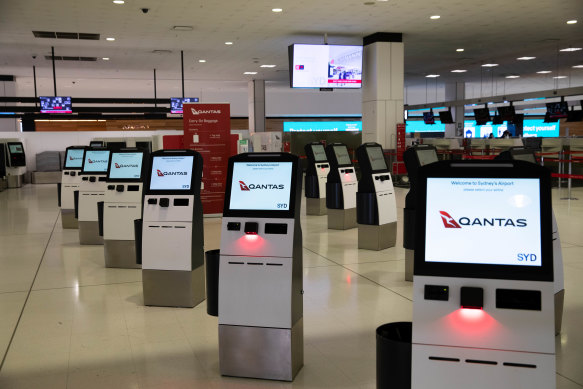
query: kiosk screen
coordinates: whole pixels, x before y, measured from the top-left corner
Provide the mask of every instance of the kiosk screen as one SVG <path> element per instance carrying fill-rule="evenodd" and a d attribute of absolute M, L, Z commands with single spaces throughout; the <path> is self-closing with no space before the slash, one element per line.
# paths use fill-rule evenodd
<path fill-rule="evenodd" d="M 367 147 L 366 149 L 369 160 L 371 165 L 372 171 L 386 170 L 388 169 L 385 160 L 383 152 L 380 147 Z"/>
<path fill-rule="evenodd" d="M 111 159 L 111 164 L 109 174 L 109 178 L 114 179 L 138 179 L 141 177 L 143 153 L 117 153 L 113 152 Z"/>
<path fill-rule="evenodd" d="M 425 262 L 497 265 L 541 266 L 541 230 L 540 179 L 524 178 L 427 178 Z M 488 250 L 482 250 L 477 242 L 488 245 Z"/>
<path fill-rule="evenodd" d="M 292 162 L 235 162 L 233 166 L 233 170 L 229 208 L 232 210 L 263 210 L 270 211 L 275 210 L 288 211 L 290 206 L 290 197 L 292 173 Z"/>
<path fill-rule="evenodd" d="M 193 164 L 194 160 L 194 156 L 156 156 L 153 158 L 150 184 L 150 190 L 190 190 L 191 188 Z"/>
<path fill-rule="evenodd" d="M 327 158 L 324 147 L 323 145 L 311 145 L 314 156 L 315 162 L 327 161 Z"/>
<path fill-rule="evenodd" d="M 23 149 L 22 145 L 16 144 L 10 144 L 9 147 L 10 154 L 19 154 L 23 153 Z"/>
<path fill-rule="evenodd" d="M 85 161 L 83 167 L 83 172 L 107 172 L 110 154 L 110 150 L 87 150 L 85 154 Z"/>
<path fill-rule="evenodd" d="M 431 149 L 426 149 L 428 150 L 417 150 L 417 158 L 418 156 L 420 166 L 424 166 L 438 161 L 438 159 L 435 150 Z"/>
<path fill-rule="evenodd" d="M 351 160 L 348 153 L 347 148 L 344 146 L 333 146 L 333 147 L 338 164 L 339 165 L 351 165 Z"/>
<path fill-rule="evenodd" d="M 84 150 L 82 149 L 69 149 L 66 154 L 65 169 L 80 168 L 82 167 Z"/>
<path fill-rule="evenodd" d="M 514 160 L 519 160 L 533 163 L 537 163 L 536 159 L 533 153 L 531 152 L 527 152 L 529 153 L 513 153 L 512 156 Z"/>

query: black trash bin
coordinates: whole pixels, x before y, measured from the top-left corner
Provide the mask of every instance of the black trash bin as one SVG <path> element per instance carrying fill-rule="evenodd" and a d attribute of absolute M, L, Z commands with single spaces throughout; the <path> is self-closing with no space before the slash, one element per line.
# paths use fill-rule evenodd
<path fill-rule="evenodd" d="M 138 264 L 142 264 L 142 237 L 143 223 L 143 219 L 134 219 L 135 248 L 136 258 L 136 263 Z"/>
<path fill-rule="evenodd" d="M 376 329 L 376 345 L 377 359 L 376 363 L 377 389 L 411 389 L 411 364 L 412 322 L 394 322 L 382 325 Z"/>
<path fill-rule="evenodd" d="M 207 251 L 205 254 L 206 258 L 206 292 L 207 314 L 214 316 L 218 316 L 218 302 L 219 280 L 219 273 L 220 251 L 219 249 Z"/>

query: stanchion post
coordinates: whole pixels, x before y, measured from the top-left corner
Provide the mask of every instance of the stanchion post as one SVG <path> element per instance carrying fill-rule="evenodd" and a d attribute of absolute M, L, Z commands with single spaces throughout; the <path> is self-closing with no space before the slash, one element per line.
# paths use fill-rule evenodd
<path fill-rule="evenodd" d="M 558 155 L 559 159 L 559 165 L 558 169 L 559 175 L 563 174 L 563 151 L 561 150 Z M 559 190 L 561 189 L 562 185 L 562 179 L 560 176 L 558 179 L 558 186 Z"/>

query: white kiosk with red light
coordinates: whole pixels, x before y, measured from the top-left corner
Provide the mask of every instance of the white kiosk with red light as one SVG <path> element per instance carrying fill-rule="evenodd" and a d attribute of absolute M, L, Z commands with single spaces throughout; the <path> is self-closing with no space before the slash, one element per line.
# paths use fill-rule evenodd
<path fill-rule="evenodd" d="M 81 245 L 103 245 L 103 239 L 99 232 L 98 209 L 97 203 L 104 201 L 105 193 L 107 185 L 106 180 L 108 164 L 111 152 L 105 148 L 88 148 L 85 153 L 83 163 L 81 174 L 81 182 L 79 187 L 78 202 L 77 207 L 79 231 L 79 240 Z"/>
<path fill-rule="evenodd" d="M 140 268 L 136 261 L 134 220 L 142 217 L 143 184 L 144 176 L 144 151 L 136 149 L 122 149 L 118 151 L 113 151 L 110 160 L 107 175 L 107 190 L 105 194 L 103 208 L 103 232 L 105 263 L 105 267 L 126 268 Z"/>
<path fill-rule="evenodd" d="M 419 169 L 413 300 L 412 367 L 412 389 L 501 388 L 554 389 L 556 384 L 555 364 L 554 305 L 550 172 L 543 167 L 520 161 L 475 161 L 465 162 L 443 161 Z"/>
<path fill-rule="evenodd" d="M 302 236 L 300 221 L 301 189 L 301 171 L 298 157 L 285 153 L 250 153 L 233 156 L 229 160 L 221 234 L 219 283 L 219 356 L 221 375 L 291 381 L 303 365 L 303 323 Z"/>
<path fill-rule="evenodd" d="M 142 276 L 144 304 L 152 306 L 193 307 L 205 299 L 205 292 L 203 213 L 200 195 L 203 161 L 200 154 L 191 150 L 160 150 L 151 154 L 151 170 L 145 190 L 142 237 Z"/>
<path fill-rule="evenodd" d="M 330 171 L 327 177 L 326 190 L 326 202 L 328 218 L 328 228 L 333 229 L 344 230 L 357 227 L 356 202 L 356 194 L 358 187 L 358 182 L 355 169 L 350 158 L 346 145 L 339 143 L 331 143 L 326 148 L 326 153 L 330 166 Z"/>
<path fill-rule="evenodd" d="M 82 170 L 86 146 L 69 146 L 66 150 L 62 173 L 60 195 L 61 217 L 63 229 L 74 229 L 78 228 L 78 221 L 75 215 L 75 211 L 74 192 L 79 190 L 82 179 L 80 174 Z"/>
<path fill-rule="evenodd" d="M 313 142 L 305 145 L 304 149 L 308 160 L 306 170 L 304 191 L 306 199 L 306 214 L 319 216 L 327 214 L 326 201 L 326 187 L 327 177 L 330 170 L 330 166 L 328 162 L 324 146 L 321 142 Z"/>

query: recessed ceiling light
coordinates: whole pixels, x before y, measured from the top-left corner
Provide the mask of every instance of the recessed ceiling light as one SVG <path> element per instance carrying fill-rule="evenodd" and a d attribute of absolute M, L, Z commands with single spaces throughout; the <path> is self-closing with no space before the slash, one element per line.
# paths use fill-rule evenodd
<path fill-rule="evenodd" d="M 273 7 L 272 12 L 279 13 L 283 11 L 283 9 L 281 8 L 274 8 Z"/>
<path fill-rule="evenodd" d="M 113 0 L 113 3 L 116 4 L 123 4 L 126 2 L 123 0 Z"/>
<path fill-rule="evenodd" d="M 498 66 L 498 64 L 492 63 L 487 63 L 480 66 L 485 67 L 494 67 Z"/>
<path fill-rule="evenodd" d="M 509 75 L 504 78 L 510 79 L 514 79 L 519 78 L 521 77 L 518 75 Z"/>
<path fill-rule="evenodd" d="M 577 22 L 577 20 L 570 20 L 565 23 L 569 24 L 576 24 Z"/>
<path fill-rule="evenodd" d="M 226 44 L 224 45 L 233 45 L 233 42 L 228 41 L 224 43 Z"/>
<path fill-rule="evenodd" d="M 440 15 L 434 15 L 430 16 L 430 19 L 435 20 L 440 19 Z"/>
<path fill-rule="evenodd" d="M 199 59 L 198 62 L 201 63 L 206 63 L 206 60 L 202 59 Z"/>
<path fill-rule="evenodd" d="M 536 72 L 538 74 L 547 74 L 553 72 L 548 70 L 545 70 Z"/>
<path fill-rule="evenodd" d="M 436 78 L 440 76 L 441 75 L 435 74 L 431 74 L 424 76 L 427 78 Z"/>
<path fill-rule="evenodd" d="M 458 48 L 457 47 L 456 52 L 464 52 L 465 49 L 463 48 Z"/>
<path fill-rule="evenodd" d="M 115 41 L 115 38 L 113 37 L 107 37 L 106 40 L 109 41 Z"/>
<path fill-rule="evenodd" d="M 559 51 L 564 52 L 570 52 L 579 51 L 583 49 L 581 48 L 575 48 L 571 47 L 569 48 L 562 49 Z"/>
<path fill-rule="evenodd" d="M 179 25 L 177 25 L 172 27 L 172 30 L 177 31 L 193 31 L 193 26 Z"/>
<path fill-rule="evenodd" d="M 264 64 L 266 65 L 262 65 L 259 67 L 264 68 L 272 68 L 276 67 L 276 65 Z"/>
<path fill-rule="evenodd" d="M 456 69 L 451 71 L 453 73 L 464 73 L 468 71 L 464 69 Z"/>
<path fill-rule="evenodd" d="M 107 61 L 111 60 L 110 59 L 109 57 L 103 57 L 102 60 Z"/>
<path fill-rule="evenodd" d="M 553 79 L 562 79 L 567 78 L 567 76 L 554 76 Z"/>
<path fill-rule="evenodd" d="M 537 57 L 522 56 L 524 57 L 518 57 L 517 60 L 520 60 L 525 61 L 534 59 Z"/>
<path fill-rule="evenodd" d="M 574 65 L 573 68 L 583 68 L 583 65 Z"/>
<path fill-rule="evenodd" d="M 244 72 L 245 75 L 253 75 L 257 74 L 257 72 L 253 72 L 249 71 L 250 72 Z"/>

